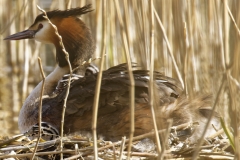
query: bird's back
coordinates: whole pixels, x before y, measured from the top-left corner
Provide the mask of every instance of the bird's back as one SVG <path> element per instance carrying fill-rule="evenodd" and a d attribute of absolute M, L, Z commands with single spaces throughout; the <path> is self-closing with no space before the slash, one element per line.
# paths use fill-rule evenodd
<path fill-rule="evenodd" d="M 98 128 L 98 134 L 106 138 L 104 139 L 114 140 L 125 135 L 128 135 L 129 130 L 130 114 L 129 103 L 130 99 L 129 92 L 130 81 L 126 64 L 120 64 L 122 65 L 115 66 L 103 72 L 103 76 L 101 84 L 100 98 L 99 102 L 98 123 L 97 130 Z M 70 92 L 68 97 L 64 128 L 64 133 L 70 133 L 78 131 L 85 132 L 91 132 L 92 112 L 93 101 L 94 99 L 97 74 L 92 74 L 79 79 L 75 81 L 71 84 Z M 150 108 L 149 103 L 148 87 L 149 77 L 149 72 L 145 70 L 135 70 L 133 73 L 135 81 L 135 120 L 136 125 L 135 134 L 138 135 L 152 130 L 153 128 Z M 178 98 L 182 91 L 179 82 L 171 78 L 164 76 L 160 72 L 155 72 L 155 83 L 156 105 L 160 106 L 172 104 Z M 63 104 L 66 92 L 64 89 L 63 91 L 57 94 L 43 100 L 43 121 L 49 123 L 54 126 L 59 130 L 60 128 Z M 38 110 L 33 110 L 31 115 L 37 118 Z"/>
<path fill-rule="evenodd" d="M 189 122 L 199 122 L 199 126 L 193 137 L 191 133 L 184 132 L 181 136 L 185 138 L 192 136 L 191 141 L 196 142 L 198 138 L 200 138 L 203 128 L 205 125 L 211 111 L 210 100 L 210 96 L 204 96 L 190 100 L 181 94 L 182 90 L 180 83 L 175 79 L 165 76 L 158 72 L 154 72 L 155 79 L 154 84 L 155 102 L 154 104 L 158 127 L 160 129 L 166 128 L 168 124 L 167 119 L 173 119 L 173 125 L 178 125 Z M 97 134 L 107 140 L 117 141 L 123 136 L 128 136 L 130 129 L 130 110 L 129 106 L 130 100 L 129 90 L 130 82 L 126 64 L 120 64 L 122 65 L 115 66 L 103 72 L 100 95 L 97 125 Z M 64 130 L 65 134 L 79 132 L 77 133 L 87 134 L 91 133 L 92 126 L 92 115 L 96 81 L 98 73 L 94 73 L 78 79 L 71 84 L 71 86 L 67 102 L 67 106 L 65 115 Z M 149 82 L 149 72 L 145 70 L 134 70 L 133 74 L 135 82 L 135 136 L 149 132 L 153 130 L 153 124 L 152 115 L 149 104 L 148 84 Z M 43 100 L 43 106 L 42 121 L 54 126 L 59 132 L 61 123 L 62 112 L 66 90 L 66 89 L 59 91 L 55 91 L 59 94 L 54 94 Z M 37 124 L 38 109 L 35 109 L 28 113 L 35 119 L 30 123 Z M 216 114 L 212 121 L 218 129 L 219 125 L 219 120 L 217 119 Z M 213 132 L 215 128 L 209 128 L 209 133 Z M 35 103 L 36 108 L 39 103 Z"/>

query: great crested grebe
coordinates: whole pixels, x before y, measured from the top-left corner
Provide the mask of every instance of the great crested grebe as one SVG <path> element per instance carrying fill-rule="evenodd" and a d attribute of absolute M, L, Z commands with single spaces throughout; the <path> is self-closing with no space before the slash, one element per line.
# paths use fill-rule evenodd
<path fill-rule="evenodd" d="M 68 99 L 65 120 L 64 133 L 72 133 L 78 131 L 85 132 L 91 132 L 91 127 L 92 109 L 96 80 L 98 73 L 94 73 L 85 75 L 86 67 L 81 65 L 83 61 L 87 61 L 93 54 L 95 47 L 90 30 L 86 26 L 83 21 L 77 17 L 91 11 L 91 5 L 87 5 L 81 8 L 75 8 L 63 11 L 57 10 L 47 12 L 47 15 L 53 24 L 57 26 L 59 33 L 62 37 L 64 45 L 70 56 L 70 61 L 73 68 L 81 66 L 78 72 L 82 77 L 72 83 Z M 130 82 L 126 68 L 126 64 L 122 64 L 110 68 L 103 73 L 100 97 L 97 130 L 98 134 L 102 136 L 107 140 L 117 140 L 123 136 L 128 134 L 130 125 L 129 124 L 130 119 L 129 106 L 129 86 Z M 58 82 L 64 75 L 69 73 L 69 68 L 57 38 L 51 25 L 44 19 L 43 14 L 39 14 L 32 25 L 26 30 L 10 36 L 4 39 L 7 40 L 34 39 L 41 42 L 52 43 L 56 46 L 56 54 L 58 66 L 46 79 L 44 94 L 49 96 L 43 99 L 42 121 L 53 126 L 58 132 L 60 128 L 63 100 L 65 96 L 66 89 L 56 89 Z M 199 137 L 208 117 L 208 112 L 212 110 L 208 102 L 209 98 L 199 98 L 189 102 L 188 100 L 180 97 L 182 90 L 181 85 L 174 79 L 155 72 L 156 100 L 157 105 L 156 110 L 157 118 L 162 121 L 160 128 L 164 128 L 168 118 L 173 119 L 173 125 L 177 125 L 188 122 L 198 121 L 200 125 L 197 132 L 192 137 L 193 141 Z M 149 76 L 147 70 L 134 70 L 133 73 L 135 81 L 135 135 L 139 135 L 151 131 L 153 128 L 150 108 L 148 102 L 148 82 Z M 41 81 L 27 98 L 21 109 L 19 117 L 19 128 L 22 133 L 26 132 L 33 126 L 38 123 L 38 100 L 40 93 Z M 218 121 L 215 116 L 212 120 L 216 127 L 220 125 Z M 213 128 L 209 127 L 208 133 L 215 132 Z"/>

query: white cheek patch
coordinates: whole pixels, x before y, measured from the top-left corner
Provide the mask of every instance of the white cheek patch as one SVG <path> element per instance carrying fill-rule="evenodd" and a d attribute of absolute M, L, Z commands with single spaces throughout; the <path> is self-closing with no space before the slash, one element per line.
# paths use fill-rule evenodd
<path fill-rule="evenodd" d="M 43 22 L 39 22 L 44 26 L 37 32 L 36 33 L 34 39 L 37 41 L 45 43 L 52 43 L 51 38 L 52 34 L 54 34 L 52 26 L 46 21 L 41 21 Z"/>

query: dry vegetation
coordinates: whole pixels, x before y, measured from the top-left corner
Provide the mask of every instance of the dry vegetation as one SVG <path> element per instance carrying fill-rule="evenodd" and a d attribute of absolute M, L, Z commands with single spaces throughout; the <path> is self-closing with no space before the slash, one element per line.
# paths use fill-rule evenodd
<path fill-rule="evenodd" d="M 222 116 L 226 124 L 237 130 L 239 113 L 240 95 L 240 73 L 240 65 L 239 61 L 240 57 L 240 32 L 238 26 L 240 26 L 240 1 L 236 0 L 197 0 L 193 1 L 189 0 L 153 0 L 155 10 L 154 37 L 154 69 L 165 73 L 165 75 L 178 79 L 182 79 L 185 87 L 185 93 L 191 98 L 205 94 L 212 94 L 216 104 L 216 109 Z M 104 68 L 126 62 L 123 40 L 121 34 L 123 31 L 127 36 L 127 40 L 131 61 L 136 62 L 146 69 L 150 69 L 150 45 L 151 24 L 150 0 L 128 0 L 118 1 L 123 19 L 123 26 L 122 28 L 117 14 L 115 1 L 108 1 L 103 11 L 103 1 L 80 0 L 62 0 L 60 4 L 57 0 L 50 2 L 43 0 L 24 1 L 0 0 L 0 83 L 1 87 L 0 94 L 0 124 L 2 136 L 9 136 L 19 133 L 17 126 L 18 113 L 23 101 L 32 89 L 41 80 L 41 76 L 37 62 L 37 57 L 40 56 L 43 62 L 44 70 L 47 74 L 52 70 L 55 64 L 54 49 L 52 45 L 45 45 L 29 40 L 10 42 L 2 41 L 5 36 L 24 30 L 31 25 L 35 17 L 40 13 L 37 9 L 37 4 L 46 10 L 61 9 L 80 6 L 91 3 L 95 10 L 89 14 L 82 16 L 82 18 L 90 28 L 95 38 L 97 46 L 95 57 L 100 57 L 104 44 L 101 37 L 106 36 L 106 54 Z M 237 133 L 234 132 L 235 144 L 237 144 Z M 171 49 L 174 59 L 169 54 Z M 163 24 L 164 30 L 161 29 L 160 23 Z M 104 12 L 108 15 L 106 17 L 102 16 Z M 99 59 L 93 62 L 99 64 Z M 103 35 L 104 28 L 107 32 Z M 171 44 L 169 49 L 167 43 Z M 165 34 L 168 42 L 164 38 Z M 177 73 L 179 70 L 180 76 Z"/>

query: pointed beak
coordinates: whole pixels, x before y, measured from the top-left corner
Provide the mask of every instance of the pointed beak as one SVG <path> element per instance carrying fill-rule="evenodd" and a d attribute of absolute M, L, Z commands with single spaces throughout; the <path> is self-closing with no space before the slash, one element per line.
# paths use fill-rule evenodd
<path fill-rule="evenodd" d="M 34 30 L 24 30 L 26 31 L 19 32 L 15 34 L 9 36 L 4 39 L 5 40 L 14 40 L 29 39 L 34 38 L 36 31 Z"/>

